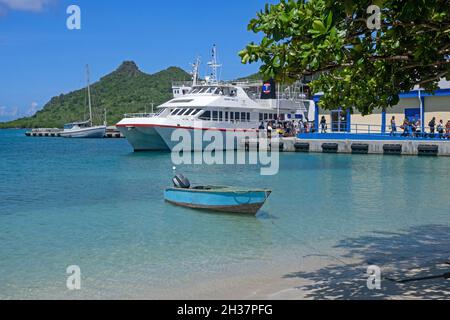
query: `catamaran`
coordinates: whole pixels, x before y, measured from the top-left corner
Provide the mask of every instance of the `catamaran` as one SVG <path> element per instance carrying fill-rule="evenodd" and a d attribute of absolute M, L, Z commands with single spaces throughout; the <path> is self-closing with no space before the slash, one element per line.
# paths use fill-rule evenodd
<path fill-rule="evenodd" d="M 267 81 L 254 83 L 248 82 L 221 82 L 218 78 L 218 68 L 222 66 L 217 61 L 216 47 L 214 45 L 212 59 L 208 64 L 212 71 L 210 76 L 205 77 L 204 81 L 199 81 L 199 74 L 200 60 L 193 64 L 192 82 L 173 83 L 173 99 L 159 106 L 157 114 L 135 114 L 127 115 L 118 123 L 117 127 L 136 151 L 174 150 L 180 141 L 173 138 L 174 130 L 185 129 L 191 136 L 193 142 L 199 133 L 209 130 L 222 133 L 223 141 L 221 148 L 216 146 L 216 150 L 236 149 L 235 145 L 227 142 L 227 133 L 232 132 L 235 136 L 235 140 L 248 137 L 249 133 L 258 133 L 261 124 L 273 121 L 291 121 L 299 118 L 307 121 L 314 118 L 315 105 L 313 100 L 307 100 L 301 84 L 283 87 L 275 85 L 274 81 Z M 191 144 L 192 151 L 203 151 L 210 143 L 204 141 Z"/>
<path fill-rule="evenodd" d="M 86 66 L 87 84 L 87 90 L 89 110 L 90 117 L 89 120 L 85 121 L 71 123 L 64 126 L 64 130 L 60 134 L 61 137 L 68 138 L 102 138 L 105 136 L 107 127 L 106 124 L 106 116 L 105 119 L 105 124 L 100 126 L 93 126 L 92 105 L 91 100 L 90 81 L 90 77 L 89 66 Z"/>

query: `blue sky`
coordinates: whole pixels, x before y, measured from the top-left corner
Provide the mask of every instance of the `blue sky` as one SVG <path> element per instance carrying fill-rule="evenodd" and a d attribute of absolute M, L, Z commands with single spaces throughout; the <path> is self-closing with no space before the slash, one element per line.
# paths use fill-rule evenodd
<path fill-rule="evenodd" d="M 30 114 L 43 107 L 52 97 L 84 86 L 84 65 L 90 63 L 93 81 L 114 70 L 125 60 L 134 60 L 143 72 L 153 73 L 171 66 L 178 66 L 188 70 L 196 55 L 202 56 L 203 63 L 202 74 L 206 73 L 206 63 L 209 59 L 212 45 L 217 43 L 220 61 L 223 65 L 222 79 L 231 79 L 257 72 L 258 65 L 243 66 L 237 54 L 247 43 L 258 40 L 259 36 L 247 31 L 247 24 L 267 2 L 277 2 L 273 0 L 171 0 L 161 1 L 135 0 L 131 1 L 119 0 L 0 0 L 0 122 Z M 81 30 L 68 30 L 66 26 L 67 15 L 66 10 L 71 3 L 81 7 Z"/>

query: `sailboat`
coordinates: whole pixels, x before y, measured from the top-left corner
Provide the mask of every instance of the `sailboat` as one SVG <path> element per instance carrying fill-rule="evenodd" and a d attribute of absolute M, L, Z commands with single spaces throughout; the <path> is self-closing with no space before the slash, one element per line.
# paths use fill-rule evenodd
<path fill-rule="evenodd" d="M 86 68 L 87 78 L 87 85 L 88 101 L 90 117 L 88 121 L 77 122 L 66 124 L 63 131 L 59 136 L 66 138 L 104 138 L 107 129 L 105 116 L 105 124 L 101 126 L 94 126 L 93 123 L 92 108 L 90 86 L 90 76 L 89 67 L 87 64 Z"/>

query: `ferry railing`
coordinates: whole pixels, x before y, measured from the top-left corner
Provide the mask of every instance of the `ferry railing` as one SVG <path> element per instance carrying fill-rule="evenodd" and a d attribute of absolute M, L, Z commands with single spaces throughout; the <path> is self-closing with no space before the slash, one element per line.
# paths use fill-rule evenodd
<path fill-rule="evenodd" d="M 397 126 L 395 131 L 392 131 L 392 127 L 390 125 L 386 125 L 385 132 L 383 132 L 383 126 L 379 125 L 369 124 L 350 124 L 350 130 L 348 130 L 346 121 L 339 123 L 335 123 L 331 124 L 331 131 L 327 124 L 326 132 L 324 132 L 319 124 L 319 134 L 324 133 L 361 134 L 378 136 L 405 137 L 411 138 L 434 139 L 450 139 L 450 131 L 439 132 L 435 129 L 433 133 L 429 127 L 425 127 L 425 132 L 422 132 L 420 128 L 415 129 L 411 126 L 405 127 L 401 126 Z"/>
<path fill-rule="evenodd" d="M 355 134 L 362 133 L 371 134 L 376 133 L 380 134 L 384 132 L 382 132 L 382 127 L 381 125 L 365 124 L 352 124 L 350 125 L 351 129 L 351 133 L 357 133 Z"/>
<path fill-rule="evenodd" d="M 172 87 L 192 87 L 193 83 L 192 81 L 173 81 L 172 83 Z"/>
<path fill-rule="evenodd" d="M 132 114 L 125 114 L 124 117 L 127 118 L 150 118 L 155 117 L 158 115 L 154 113 L 134 113 Z"/>

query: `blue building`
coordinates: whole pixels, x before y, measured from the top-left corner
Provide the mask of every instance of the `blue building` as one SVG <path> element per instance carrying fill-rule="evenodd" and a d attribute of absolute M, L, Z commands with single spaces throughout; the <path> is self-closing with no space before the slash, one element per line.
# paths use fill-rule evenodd
<path fill-rule="evenodd" d="M 438 120 L 443 120 L 445 126 L 450 119 L 450 81 L 440 81 L 440 88 L 432 93 L 427 93 L 422 90 L 417 89 L 410 92 L 401 94 L 399 104 L 385 112 L 381 110 L 375 110 L 373 114 L 365 116 L 355 111 L 337 109 L 332 111 L 320 109 L 317 105 L 322 95 L 318 94 L 314 98 L 316 105 L 315 119 L 316 129 L 318 129 L 320 120 L 324 115 L 328 125 L 328 132 L 374 133 L 384 133 L 390 131 L 390 124 L 392 117 L 395 117 L 398 128 L 402 123 L 405 118 L 415 121 L 420 120 L 422 128 L 422 132 L 428 131 L 428 124 L 434 116 Z"/>

